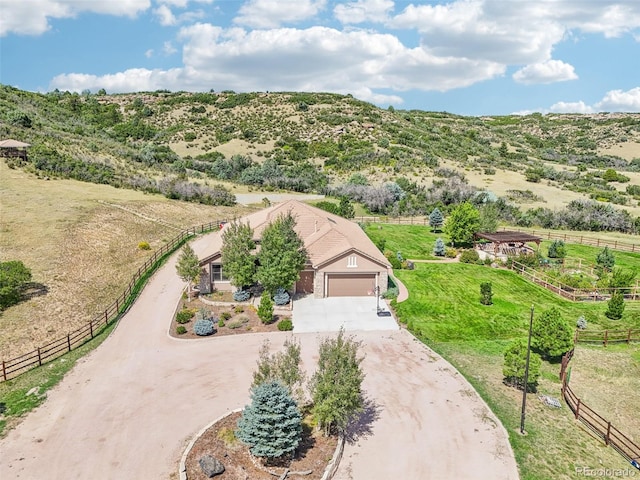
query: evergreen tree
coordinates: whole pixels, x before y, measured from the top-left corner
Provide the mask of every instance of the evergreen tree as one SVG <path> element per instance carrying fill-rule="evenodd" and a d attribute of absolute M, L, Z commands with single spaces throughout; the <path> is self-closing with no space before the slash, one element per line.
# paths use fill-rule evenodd
<path fill-rule="evenodd" d="M 251 404 L 246 406 L 237 424 L 236 437 L 248 446 L 253 455 L 271 460 L 292 454 L 300 443 L 302 435 L 302 416 L 295 402 L 284 385 L 275 381 L 261 384 L 251 389 Z"/>
<path fill-rule="evenodd" d="M 354 341 L 352 337 L 345 338 L 342 328 L 335 339 L 325 338 L 320 345 L 319 352 L 318 369 L 313 376 L 310 383 L 310 389 L 313 402 L 313 414 L 318 423 L 318 427 L 323 429 L 328 435 L 333 427 L 343 431 L 353 416 L 362 411 L 364 402 L 361 389 L 364 376 L 360 366 L 363 358 L 358 356 L 358 349 L 362 343 Z"/>
<path fill-rule="evenodd" d="M 492 290 L 492 286 L 491 282 L 482 282 L 480 285 L 481 300 L 480 300 L 483 305 L 493 305 L 492 298 L 493 295 Z"/>
<path fill-rule="evenodd" d="M 444 241 L 440 238 L 437 238 L 435 243 L 433 252 L 435 256 L 445 256 L 445 245 Z"/>
<path fill-rule="evenodd" d="M 526 340 L 522 339 L 516 339 L 507 348 L 504 354 L 503 374 L 505 383 L 520 389 L 524 389 L 524 380 L 526 364 L 527 344 Z M 541 364 L 541 357 L 534 352 L 530 352 L 529 371 L 527 382 L 527 391 L 535 392 L 540 374 Z"/>
<path fill-rule="evenodd" d="M 176 264 L 176 270 L 180 278 L 188 284 L 188 297 L 190 298 L 192 283 L 197 280 L 201 270 L 199 264 L 198 257 L 188 243 L 183 248 Z"/>
<path fill-rule="evenodd" d="M 608 307 L 605 316 L 613 320 L 618 320 L 622 317 L 625 307 L 624 297 L 622 293 L 617 291 L 612 294 L 612 296 L 608 302 Z"/>
<path fill-rule="evenodd" d="M 444 227 L 444 231 L 448 236 L 453 246 L 457 244 L 470 244 L 473 242 L 474 234 L 479 231 L 480 219 L 478 210 L 469 202 L 464 202 L 455 207 L 448 217 Z"/>
<path fill-rule="evenodd" d="M 555 258 L 562 259 L 566 257 L 566 248 L 565 244 L 563 240 L 555 240 L 549 245 L 548 252 L 548 258 Z"/>
<path fill-rule="evenodd" d="M 272 323 L 273 319 L 273 302 L 268 292 L 264 291 L 261 296 L 260 304 L 259 304 L 257 312 L 258 316 L 264 324 L 268 324 Z"/>
<path fill-rule="evenodd" d="M 599 252 L 596 258 L 596 264 L 603 269 L 609 271 L 614 267 L 615 263 L 615 258 L 612 252 L 608 248 L 608 246 L 605 246 L 604 249 Z"/>
<path fill-rule="evenodd" d="M 543 312 L 537 320 L 533 323 L 531 347 L 545 358 L 552 359 L 559 358 L 573 347 L 573 331 L 569 326 L 561 317 L 560 312 L 555 306 L 548 310 Z"/>
<path fill-rule="evenodd" d="M 338 214 L 344 218 L 351 219 L 355 217 L 355 211 L 353 206 L 349 200 L 345 195 L 340 198 L 340 203 L 338 207 Z"/>
<path fill-rule="evenodd" d="M 279 286 L 289 291 L 299 278 L 299 272 L 303 269 L 306 262 L 307 254 L 302 241 L 294 229 L 296 222 L 291 212 L 285 215 L 281 215 L 263 230 L 261 244 L 261 249 L 258 256 L 260 265 L 258 268 L 256 276 L 270 296 Z"/>
<path fill-rule="evenodd" d="M 21 291 L 26 284 L 31 281 L 32 275 L 30 270 L 20 261 L 12 261 L 0 262 L 0 311 L 19 302 L 21 298 Z"/>
<path fill-rule="evenodd" d="M 444 218 L 440 210 L 436 207 L 432 211 L 429 216 L 429 223 L 432 228 L 434 232 L 440 231 L 441 228 L 444 222 Z"/>
<path fill-rule="evenodd" d="M 231 280 L 231 284 L 240 289 L 245 286 L 253 284 L 256 272 L 255 259 L 251 252 L 255 249 L 255 244 L 253 240 L 253 232 L 248 223 L 244 224 L 240 222 L 233 222 L 227 225 L 222 235 L 223 246 L 221 250 L 223 267 L 226 274 Z"/>

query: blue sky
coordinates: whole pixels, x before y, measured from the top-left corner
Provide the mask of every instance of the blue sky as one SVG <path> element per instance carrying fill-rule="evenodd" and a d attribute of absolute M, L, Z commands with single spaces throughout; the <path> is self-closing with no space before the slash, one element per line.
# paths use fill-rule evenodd
<path fill-rule="evenodd" d="M 315 0 L 0 0 L 0 83 L 32 91 L 68 90 L 117 93 L 162 89 L 196 91 L 326 91 L 348 94 L 383 107 L 443 111 L 467 115 L 563 112 L 588 113 L 602 111 L 640 112 L 640 0 L 455 0 L 427 1 L 359 0 L 343 2 Z"/>

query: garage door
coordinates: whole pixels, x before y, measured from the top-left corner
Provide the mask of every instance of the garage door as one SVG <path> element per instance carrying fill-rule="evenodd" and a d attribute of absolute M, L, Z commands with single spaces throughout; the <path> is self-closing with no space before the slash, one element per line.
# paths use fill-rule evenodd
<path fill-rule="evenodd" d="M 327 297 L 350 296 L 366 296 L 374 294 L 375 284 L 375 274 L 347 274 L 341 275 L 333 274 L 328 277 Z"/>
<path fill-rule="evenodd" d="M 295 285 L 295 289 L 296 293 L 305 293 L 305 294 L 314 292 L 314 271 L 301 271 L 300 274 L 300 278 Z"/>

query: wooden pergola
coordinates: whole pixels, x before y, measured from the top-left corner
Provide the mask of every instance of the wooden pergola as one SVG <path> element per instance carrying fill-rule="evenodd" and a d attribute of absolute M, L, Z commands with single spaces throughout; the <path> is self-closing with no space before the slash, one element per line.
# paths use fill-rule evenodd
<path fill-rule="evenodd" d="M 15 140 L 10 139 L 0 141 L 0 157 L 13 158 L 20 158 L 26 161 L 27 159 L 27 148 L 31 146 L 30 144 Z"/>
<path fill-rule="evenodd" d="M 493 248 L 493 254 L 497 255 L 501 253 L 509 255 L 516 255 L 519 253 L 529 253 L 530 251 L 526 244 L 529 243 L 535 243 L 538 250 L 540 245 L 542 238 L 525 232 L 511 231 L 502 231 L 493 233 L 483 232 L 475 233 L 476 240 L 487 240 L 490 244 L 485 244 L 485 250 Z"/>

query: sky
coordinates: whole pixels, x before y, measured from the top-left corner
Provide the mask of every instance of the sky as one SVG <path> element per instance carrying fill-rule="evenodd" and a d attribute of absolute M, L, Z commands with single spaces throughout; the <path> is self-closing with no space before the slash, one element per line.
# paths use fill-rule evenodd
<path fill-rule="evenodd" d="M 328 0 L 0 0 L 0 83 L 31 91 L 105 91 L 113 93 L 160 90 L 214 92 L 295 91 L 344 93 L 385 108 L 443 111 L 464 115 L 494 115 L 544 113 L 640 112 L 640 0 L 445 0 L 437 1 L 377 0 L 332 1 Z"/>

